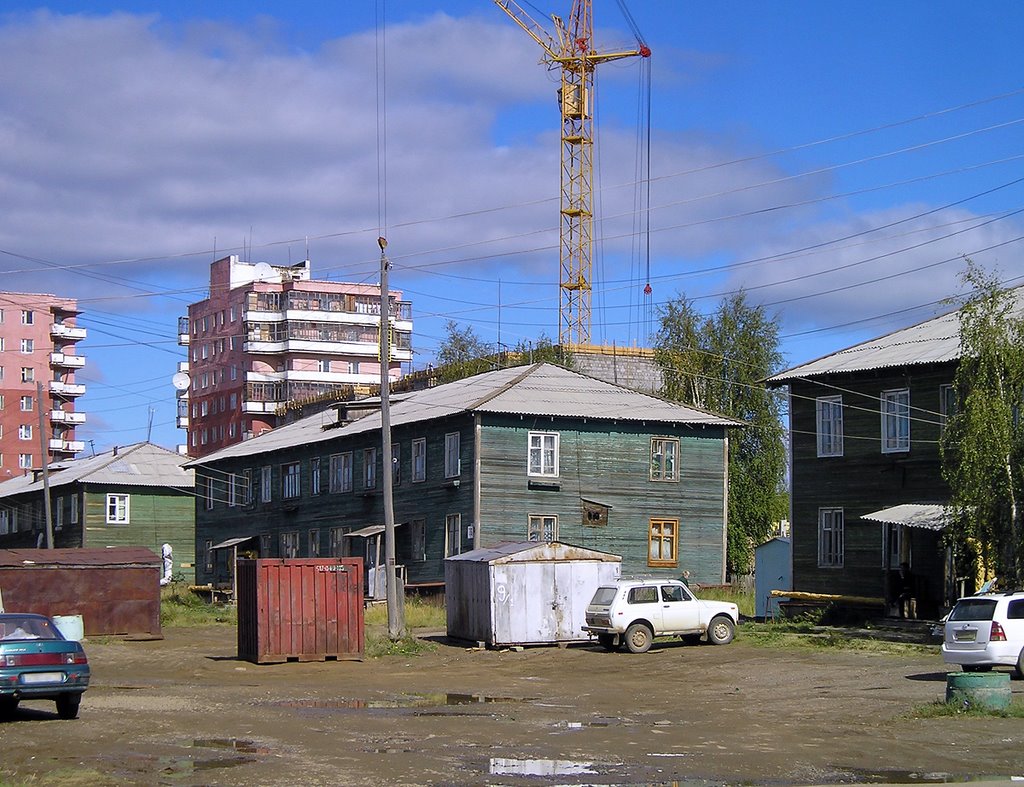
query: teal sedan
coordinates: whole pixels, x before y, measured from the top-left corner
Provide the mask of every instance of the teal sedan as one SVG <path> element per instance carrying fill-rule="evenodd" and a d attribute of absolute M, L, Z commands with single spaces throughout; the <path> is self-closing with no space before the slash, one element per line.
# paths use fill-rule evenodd
<path fill-rule="evenodd" d="M 90 677 L 90 669 L 84 649 L 79 642 L 65 639 L 51 618 L 34 614 L 8 613 L 0 615 L 0 715 L 7 716 L 13 713 L 21 700 L 55 700 L 58 716 L 63 719 L 73 719 L 77 717 L 82 694 L 87 689 Z"/>

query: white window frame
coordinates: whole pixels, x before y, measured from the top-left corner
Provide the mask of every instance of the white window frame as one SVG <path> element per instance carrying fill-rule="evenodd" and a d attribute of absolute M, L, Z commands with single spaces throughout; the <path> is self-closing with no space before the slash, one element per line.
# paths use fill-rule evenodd
<path fill-rule="evenodd" d="M 281 464 L 281 481 L 282 499 L 287 500 L 301 498 L 301 462 L 296 461 Z"/>
<path fill-rule="evenodd" d="M 377 455 L 377 448 L 365 448 L 363 451 L 363 480 L 365 489 L 374 489 L 377 485 L 376 463 Z"/>
<path fill-rule="evenodd" d="M 14 513 L 13 510 L 6 508 L 0 508 L 0 535 L 6 535 L 11 532 L 11 522 Z"/>
<path fill-rule="evenodd" d="M 461 473 L 461 460 L 460 455 L 461 447 L 460 432 L 445 433 L 444 465 L 445 471 L 445 478 L 457 478 Z"/>
<path fill-rule="evenodd" d="M 945 431 L 950 418 L 956 414 L 956 398 L 955 387 L 950 384 L 944 384 L 939 386 L 940 422 L 940 430 Z"/>
<path fill-rule="evenodd" d="M 880 398 L 881 426 L 881 453 L 897 453 L 910 451 L 911 430 L 910 417 L 910 393 L 909 388 L 903 388 L 883 391 Z M 905 424 L 905 434 L 901 434 L 900 424 Z"/>
<path fill-rule="evenodd" d="M 528 525 L 527 540 L 531 542 L 550 542 L 558 540 L 558 519 L 557 515 L 544 514 L 528 514 Z"/>
<path fill-rule="evenodd" d="M 31 424 L 20 424 L 18 432 L 18 439 L 23 441 L 32 439 L 33 429 Z"/>
<path fill-rule="evenodd" d="M 844 568 L 845 537 L 844 508 L 818 508 L 818 568 Z"/>
<path fill-rule="evenodd" d="M 109 525 L 126 525 L 130 524 L 130 495 L 126 493 L 106 493 L 105 514 L 105 523 Z"/>
<path fill-rule="evenodd" d="M 446 515 L 445 530 L 445 557 L 461 554 L 462 548 L 461 517 L 460 513 Z"/>
<path fill-rule="evenodd" d="M 32 469 L 32 454 L 19 453 L 19 469 Z"/>
<path fill-rule="evenodd" d="M 311 496 L 315 496 L 320 495 L 322 490 L 321 479 L 321 461 L 320 457 L 313 457 L 310 461 L 310 492 Z"/>
<path fill-rule="evenodd" d="M 53 514 L 54 518 L 54 529 L 59 530 L 63 529 L 64 519 L 64 496 L 59 496 L 55 498 Z"/>
<path fill-rule="evenodd" d="M 882 563 L 882 568 L 897 569 L 904 560 L 910 564 L 910 551 L 911 541 L 904 525 L 896 523 L 882 523 L 881 533 L 882 539 L 881 549 Z M 906 549 L 906 556 L 903 555 Z"/>
<path fill-rule="evenodd" d="M 328 491 L 332 494 L 353 492 L 353 452 L 345 452 L 340 454 L 334 454 L 329 457 L 329 480 Z"/>
<path fill-rule="evenodd" d="M 262 466 L 260 469 L 260 502 L 265 503 L 271 502 L 272 498 L 272 470 L 271 466 Z"/>
<path fill-rule="evenodd" d="M 412 464 L 411 475 L 412 484 L 426 481 L 426 438 L 417 438 L 412 440 L 411 453 L 411 460 Z"/>
<path fill-rule="evenodd" d="M 817 457 L 832 457 L 843 456 L 843 404 L 841 395 L 820 397 L 816 398 L 816 423 Z"/>
<path fill-rule="evenodd" d="M 531 431 L 528 435 L 528 476 L 535 477 L 557 478 L 559 474 L 559 451 L 560 435 L 556 432 L 535 432 Z"/>
<path fill-rule="evenodd" d="M 79 498 L 77 494 L 73 494 L 69 497 L 71 502 L 70 509 L 69 520 L 70 524 L 78 524 L 79 520 Z"/>
<path fill-rule="evenodd" d="M 680 439 L 673 437 L 651 437 L 651 446 L 650 480 L 654 481 L 679 482 L 679 467 Z"/>
<path fill-rule="evenodd" d="M 286 531 L 280 533 L 279 540 L 279 546 L 280 550 L 279 555 L 282 558 L 297 558 L 299 555 L 299 543 L 300 545 L 299 531 Z"/>
<path fill-rule="evenodd" d="M 34 340 L 30 338 L 22 338 L 20 341 L 20 352 L 23 354 L 30 354 L 34 353 Z"/>
<path fill-rule="evenodd" d="M 34 397 L 28 395 L 20 396 L 20 410 L 23 412 L 34 412 Z"/>

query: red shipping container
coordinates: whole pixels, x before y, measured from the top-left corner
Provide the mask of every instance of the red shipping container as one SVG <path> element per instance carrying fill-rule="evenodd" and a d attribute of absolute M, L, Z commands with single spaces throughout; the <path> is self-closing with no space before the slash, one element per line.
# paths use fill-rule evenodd
<path fill-rule="evenodd" d="M 258 663 L 276 663 L 288 661 L 319 661 L 333 659 L 361 659 L 364 653 L 363 564 L 361 558 L 313 558 L 309 559 L 262 559 L 237 561 L 238 658 Z"/>

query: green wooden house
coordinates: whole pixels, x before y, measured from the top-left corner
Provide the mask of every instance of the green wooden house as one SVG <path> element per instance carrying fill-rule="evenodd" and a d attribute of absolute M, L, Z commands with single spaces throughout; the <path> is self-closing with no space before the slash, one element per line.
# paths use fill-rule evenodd
<path fill-rule="evenodd" d="M 150 443 L 138 443 L 93 456 L 53 463 L 49 467 L 49 481 L 52 534 L 55 548 L 107 547 L 136 546 L 150 548 L 159 556 L 165 543 L 171 545 L 174 576 L 194 582 L 195 532 L 194 471 L 182 467 L 188 458 Z M 0 483 L 0 549 L 46 547 L 46 522 L 44 498 L 44 481 L 41 470 Z"/>
<path fill-rule="evenodd" d="M 939 443 L 946 418 L 954 404 L 952 385 L 960 353 L 958 315 L 953 312 L 786 370 L 768 379 L 769 386 L 789 388 L 791 471 L 792 578 L 794 591 L 882 598 L 894 614 L 899 587 L 899 564 L 908 562 L 913 576 L 918 617 L 937 617 L 964 589 L 956 586 L 942 538 L 949 492 L 942 476 Z"/>
<path fill-rule="evenodd" d="M 493 371 L 425 390 L 392 395 L 391 412 L 396 553 L 408 586 L 442 585 L 445 558 L 471 549 L 524 540 L 556 540 L 623 556 L 623 572 L 679 575 L 684 568 L 700 583 L 724 582 L 728 431 L 740 422 L 640 393 L 545 363 Z M 373 569 L 384 555 L 380 403 L 366 400 L 313 415 L 191 462 L 197 470 L 196 532 L 199 582 L 230 584 L 233 559 L 238 553 L 264 557 L 362 556 Z"/>

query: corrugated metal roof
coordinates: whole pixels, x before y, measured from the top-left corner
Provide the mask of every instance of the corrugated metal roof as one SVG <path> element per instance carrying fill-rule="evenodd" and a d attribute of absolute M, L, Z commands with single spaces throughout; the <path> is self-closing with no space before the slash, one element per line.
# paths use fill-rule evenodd
<path fill-rule="evenodd" d="M 896 524 L 933 530 L 942 530 L 948 525 L 950 513 L 946 506 L 939 504 L 903 504 L 884 509 L 861 516 L 861 519 L 888 524 Z"/>
<path fill-rule="evenodd" d="M 959 310 L 955 310 L 917 324 L 853 346 L 786 370 L 767 379 L 768 384 L 783 383 L 789 380 L 831 374 L 954 361 L 961 355 Z M 1013 311 L 1020 317 L 1024 312 L 1024 288 L 1017 288 L 1011 295 L 1017 300 Z"/>
<path fill-rule="evenodd" d="M 496 370 L 431 388 L 397 396 L 390 409 L 392 427 L 469 412 L 613 420 L 632 422 L 692 424 L 734 427 L 743 426 L 743 422 L 631 390 L 547 363 Z M 231 446 L 189 463 L 193 466 L 228 458 L 261 454 L 308 443 L 314 443 L 381 429 L 380 412 L 375 412 L 341 427 L 324 429 L 335 421 L 334 413 L 317 414 L 267 432 L 255 438 Z"/>
<path fill-rule="evenodd" d="M 126 486 L 169 487 L 183 489 L 194 489 L 194 471 L 183 467 L 188 458 L 158 446 L 146 442 L 124 447 L 94 456 L 50 464 L 49 484 L 51 489 L 77 482 Z M 37 479 L 31 474 L 17 477 L 0 484 L 0 498 L 26 492 L 39 491 L 43 489 L 42 475 Z"/>
<path fill-rule="evenodd" d="M 501 544 L 491 547 L 481 548 L 445 558 L 449 561 L 496 563 L 525 562 L 541 562 L 571 560 L 598 560 L 602 562 L 621 562 L 621 556 L 559 542 L 544 542 L 528 541 Z"/>
<path fill-rule="evenodd" d="M 161 561 L 160 557 L 150 549 L 139 547 L 110 547 L 106 548 L 25 549 L 10 549 L 0 550 L 0 568 L 24 568 L 61 566 L 66 567 L 88 567 L 133 564 L 159 565 Z"/>

